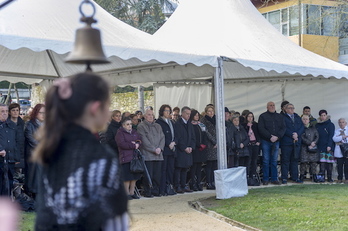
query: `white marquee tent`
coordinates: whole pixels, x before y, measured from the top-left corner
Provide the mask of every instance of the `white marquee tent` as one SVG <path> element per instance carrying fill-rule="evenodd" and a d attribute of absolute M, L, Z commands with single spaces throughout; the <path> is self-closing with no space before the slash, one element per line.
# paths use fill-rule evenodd
<path fill-rule="evenodd" d="M 312 107 L 314 116 L 323 107 L 333 114 L 335 119 L 345 115 L 348 119 L 348 112 L 344 109 L 348 106 L 345 97 L 336 97 L 344 95 L 348 86 L 348 67 L 313 53 L 300 47 L 278 32 L 257 10 L 250 1 L 242 0 L 191 0 L 182 2 L 174 13 L 164 25 L 153 36 L 157 38 L 166 41 L 179 50 L 184 48 L 196 54 L 201 54 L 209 56 L 225 57 L 223 64 L 223 73 L 225 81 L 225 105 L 234 110 L 250 109 L 257 115 L 264 111 L 267 102 L 273 100 L 277 106 L 285 99 L 294 103 L 298 113 L 302 112 L 302 107 L 308 104 Z M 179 91 L 185 92 L 184 88 L 189 89 L 191 95 L 197 94 L 203 89 L 208 92 L 212 85 L 205 85 L 174 83 L 160 83 L 155 85 L 156 92 L 168 92 L 174 96 L 170 101 L 181 106 L 186 103 L 178 99 Z M 156 101 L 157 106 L 163 103 L 165 99 L 161 94 L 157 94 Z M 190 101 L 197 109 L 202 110 L 201 104 Z"/>
<path fill-rule="evenodd" d="M 0 14 L 0 80 L 6 80 L 12 82 L 23 82 L 30 83 L 39 82 L 43 79 L 52 79 L 67 76 L 85 69 L 82 65 L 65 64 L 64 59 L 73 48 L 75 30 L 84 26 L 79 21 L 80 17 L 79 8 L 81 1 L 62 0 L 58 1 L 50 0 L 38 0 L 32 1 L 18 0 L 1 9 Z M 104 51 L 113 63 L 105 65 L 91 66 L 95 72 L 113 70 L 118 70 L 118 74 L 122 73 L 124 69 L 129 67 L 141 69 L 147 68 L 175 60 L 179 64 L 187 64 L 186 60 L 197 59 L 214 59 L 214 57 L 206 57 L 169 51 L 165 46 L 155 42 L 151 35 L 134 28 L 117 19 L 93 2 L 96 7 L 95 19 L 99 22 L 92 25 L 101 30 Z M 137 82 L 152 82 L 151 76 L 144 76 L 136 80 L 127 78 L 111 81 L 115 84 L 127 84 Z M 84 7 L 85 13 L 92 10 Z M 164 80 L 163 76 L 157 80 Z"/>
<path fill-rule="evenodd" d="M 101 31 L 105 53 L 112 58 L 111 64 L 92 67 L 95 71 L 108 78 L 115 84 L 129 84 L 149 82 L 164 82 L 214 76 L 215 96 L 219 124 L 218 129 L 223 129 L 223 116 L 224 97 L 228 105 L 237 100 L 243 104 L 255 101 L 265 103 L 269 100 L 280 102 L 281 96 L 288 93 L 284 79 L 291 79 L 319 77 L 324 78 L 333 77 L 338 79 L 348 76 L 348 67 L 342 65 L 307 51 L 290 42 L 268 23 L 248 0 L 189 0 L 182 3 L 164 26 L 153 36 L 137 30 L 114 18 L 98 6 L 95 18 L 99 21 L 97 26 Z M 46 0 L 24 1 L 18 0 L 0 11 L 0 80 L 8 80 L 12 82 L 24 81 L 28 83 L 37 82 L 42 79 L 51 79 L 69 75 L 85 68 L 63 63 L 66 52 L 72 50 L 75 30 L 80 27 L 78 7 L 81 1 L 62 0 L 60 1 Z M 229 91 L 224 95 L 223 77 L 237 81 L 255 82 L 261 80 L 275 82 L 264 84 L 236 84 L 226 87 Z M 166 92 L 160 97 L 170 100 Z M 332 88 L 328 94 L 337 92 Z M 219 137 L 220 142 L 224 142 L 224 137 Z M 232 93 L 239 92 L 238 98 Z M 283 86 L 280 90 L 278 84 Z M 325 86 L 327 80 L 323 80 Z"/>

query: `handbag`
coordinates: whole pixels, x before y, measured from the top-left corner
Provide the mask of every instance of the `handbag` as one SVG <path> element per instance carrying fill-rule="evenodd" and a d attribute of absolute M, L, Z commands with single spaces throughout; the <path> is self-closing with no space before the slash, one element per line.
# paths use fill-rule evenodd
<path fill-rule="evenodd" d="M 333 163 L 335 162 L 334 159 L 333 155 L 329 152 L 321 152 L 320 155 L 320 162 L 325 163 Z"/>
<path fill-rule="evenodd" d="M 342 152 L 343 157 L 347 158 L 348 156 L 348 143 L 342 143 L 338 146 L 340 146 L 341 154 Z"/>
<path fill-rule="evenodd" d="M 312 153 L 317 153 L 318 151 L 316 144 L 314 147 L 308 146 L 307 147 L 307 152 Z"/>
<path fill-rule="evenodd" d="M 199 147 L 200 148 L 197 150 L 202 151 L 205 149 L 206 149 L 207 145 L 203 144 L 200 144 Z"/>
<path fill-rule="evenodd" d="M 130 171 L 133 173 L 143 173 L 145 171 L 143 157 L 141 153 L 138 149 L 135 149 L 133 154 L 133 158 L 130 163 Z"/>

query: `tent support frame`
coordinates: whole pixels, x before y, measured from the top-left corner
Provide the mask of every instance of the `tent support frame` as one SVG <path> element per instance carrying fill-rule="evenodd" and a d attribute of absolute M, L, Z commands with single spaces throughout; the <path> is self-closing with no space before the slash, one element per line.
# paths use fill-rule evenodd
<path fill-rule="evenodd" d="M 217 156 L 218 168 L 219 170 L 227 168 L 227 161 L 226 140 L 225 127 L 224 96 L 224 87 L 223 64 L 223 58 L 219 56 L 218 61 L 218 67 L 215 68 L 214 81 L 215 108 L 216 122 L 216 126 L 217 148 Z"/>

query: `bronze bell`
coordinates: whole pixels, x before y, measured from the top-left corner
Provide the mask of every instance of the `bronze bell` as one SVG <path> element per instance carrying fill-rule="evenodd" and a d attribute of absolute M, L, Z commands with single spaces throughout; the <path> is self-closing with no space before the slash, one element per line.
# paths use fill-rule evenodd
<path fill-rule="evenodd" d="M 91 24 L 97 22 L 91 17 L 86 17 L 82 14 L 81 21 L 87 23 L 84 27 L 76 30 L 75 40 L 74 47 L 73 51 L 69 54 L 65 60 L 65 62 L 75 64 L 87 64 L 87 70 L 91 70 L 90 64 L 99 64 L 110 63 L 104 54 L 101 42 L 100 30 L 91 27 Z M 81 13 L 81 8 L 80 11 Z"/>

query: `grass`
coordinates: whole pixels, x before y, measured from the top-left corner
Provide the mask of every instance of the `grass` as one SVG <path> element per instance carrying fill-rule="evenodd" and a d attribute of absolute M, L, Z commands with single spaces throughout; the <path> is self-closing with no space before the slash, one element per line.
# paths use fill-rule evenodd
<path fill-rule="evenodd" d="M 34 231 L 34 227 L 36 214 L 33 212 L 23 212 L 22 211 L 20 220 L 21 219 L 20 223 L 19 228 L 20 231 Z"/>
<path fill-rule="evenodd" d="M 249 194 L 245 197 L 222 200 L 216 200 L 212 198 L 202 201 L 203 206 L 227 217 L 259 229 L 266 230 L 280 230 L 284 231 L 299 230 L 313 230 L 317 231 L 322 230 L 348 230 L 348 186 L 337 184 L 323 184 L 319 185 L 295 185 L 291 186 L 262 188 L 249 190 Z"/>

